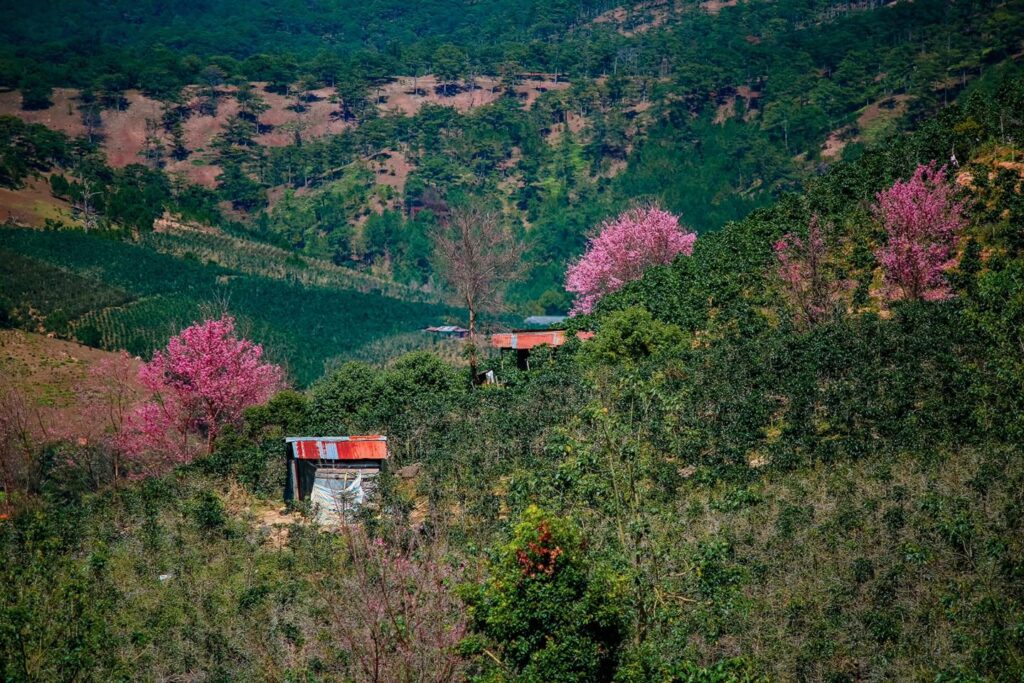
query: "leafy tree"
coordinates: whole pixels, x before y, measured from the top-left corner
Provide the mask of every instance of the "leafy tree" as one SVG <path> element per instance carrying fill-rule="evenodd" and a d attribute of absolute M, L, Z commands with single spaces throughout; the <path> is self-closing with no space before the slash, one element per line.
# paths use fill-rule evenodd
<path fill-rule="evenodd" d="M 243 169 L 240 163 L 232 160 L 225 163 L 224 169 L 218 178 L 218 190 L 227 200 L 231 202 L 234 208 L 248 211 L 252 210 L 265 203 L 266 199 L 266 192 L 262 185 L 253 180 Z"/>
<path fill-rule="evenodd" d="M 569 519 L 547 514 L 533 506 L 525 510 L 513 532 L 511 541 L 498 549 L 488 568 L 488 576 L 483 586 L 469 593 L 471 626 L 496 646 L 501 667 L 484 680 L 502 681 L 511 680 L 533 683 L 552 682 L 611 681 L 624 633 L 623 617 L 617 589 L 608 572 L 587 553 L 579 531 Z"/>
<path fill-rule="evenodd" d="M 468 69 L 467 54 L 457 46 L 450 43 L 446 43 L 437 48 L 433 56 L 433 67 L 436 78 L 443 86 L 445 94 L 450 93 L 450 86 L 464 77 Z"/>
<path fill-rule="evenodd" d="M 239 116 L 247 120 L 252 123 L 256 124 L 258 133 L 259 123 L 259 118 L 263 113 L 269 109 L 269 105 L 249 83 L 243 83 L 238 89 L 235 94 L 235 98 L 239 105 Z"/>
<path fill-rule="evenodd" d="M 686 337 L 678 326 L 654 319 L 649 311 L 639 306 L 634 306 L 610 314 L 602 320 L 600 330 L 580 351 L 580 357 L 584 362 L 605 365 L 628 366 L 655 358 L 678 349 Z"/>
<path fill-rule="evenodd" d="M 52 87 L 38 77 L 29 75 L 24 77 L 19 83 L 19 87 L 22 97 L 22 102 L 21 106 L 23 110 L 42 110 L 47 109 L 52 106 Z"/>

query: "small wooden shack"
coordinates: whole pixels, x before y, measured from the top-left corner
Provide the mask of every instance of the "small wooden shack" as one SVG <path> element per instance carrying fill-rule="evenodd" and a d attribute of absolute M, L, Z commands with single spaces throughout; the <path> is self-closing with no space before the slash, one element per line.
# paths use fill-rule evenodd
<path fill-rule="evenodd" d="M 335 525 L 348 521 L 355 511 L 373 497 L 376 490 L 376 479 L 388 457 L 387 437 L 380 435 L 354 436 L 286 437 L 286 452 L 287 474 L 284 500 L 310 501 L 318 521 L 326 525 Z"/>
<path fill-rule="evenodd" d="M 532 349 L 542 346 L 557 347 L 563 345 L 566 341 L 566 330 L 523 330 L 506 333 L 497 333 L 492 335 L 491 340 L 492 347 L 503 351 L 508 350 L 514 351 L 516 355 L 517 366 L 524 370 L 529 368 L 529 354 Z M 592 338 L 595 333 L 587 331 L 578 331 L 575 336 L 582 341 Z"/>

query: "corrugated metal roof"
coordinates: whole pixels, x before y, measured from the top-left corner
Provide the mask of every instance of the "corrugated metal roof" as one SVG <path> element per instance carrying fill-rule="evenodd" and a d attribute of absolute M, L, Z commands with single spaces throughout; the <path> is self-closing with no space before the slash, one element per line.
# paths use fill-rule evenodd
<path fill-rule="evenodd" d="M 363 435 L 359 436 L 309 437 L 287 437 L 286 442 L 290 444 L 295 458 L 302 460 L 383 460 L 388 458 L 387 443 L 387 437 L 380 435 Z"/>
<path fill-rule="evenodd" d="M 445 333 L 468 334 L 468 329 L 462 328 L 458 326 L 448 325 L 450 326 L 440 326 L 428 327 L 423 331 L 437 333 Z"/>
<path fill-rule="evenodd" d="M 529 325 L 535 325 L 548 326 L 560 323 L 566 321 L 568 316 L 560 315 L 539 315 L 527 317 L 524 321 L 524 324 Z"/>
<path fill-rule="evenodd" d="M 539 330 L 537 331 L 521 331 L 509 333 L 500 333 L 492 335 L 491 340 L 492 347 L 503 349 L 528 350 L 538 346 L 545 345 L 556 347 L 566 343 L 566 334 L 564 330 Z M 581 340 L 587 340 L 594 336 L 593 332 L 580 331 L 576 333 L 576 337 Z"/>

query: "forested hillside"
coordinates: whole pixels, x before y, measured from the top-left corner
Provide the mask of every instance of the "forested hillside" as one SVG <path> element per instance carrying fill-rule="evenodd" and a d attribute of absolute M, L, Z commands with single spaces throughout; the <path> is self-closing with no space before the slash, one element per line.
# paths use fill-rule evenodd
<path fill-rule="evenodd" d="M 605 151 L 589 157 L 598 108 L 580 139 L 565 125 L 552 143 L 542 96 L 528 109 L 509 98 L 466 112 L 426 106 L 413 117 L 372 114 L 349 133 L 270 151 L 268 158 L 317 150 L 325 169 L 350 160 L 355 142 L 399 133 L 417 167 L 405 184 L 404 205 L 368 218 L 355 234 L 379 238 L 394 260 L 419 221 L 442 221 L 463 199 L 483 193 L 523 220 L 516 226 L 535 271 L 518 299 L 565 310 L 569 295 L 552 290 L 590 229 L 631 200 L 656 198 L 684 216 L 668 228 L 719 227 L 679 236 L 671 262 L 642 270 L 580 306 L 568 329 L 594 331 L 593 338 L 534 353 L 525 371 L 509 355 L 479 359 L 500 381 L 480 387 L 463 367 L 419 351 L 380 365 L 355 362 L 335 366 L 304 391 L 286 389 L 261 348 L 230 336 L 236 321 L 217 317 L 181 331 L 139 374 L 156 395 L 136 416 L 183 403 L 181 424 L 110 425 L 110 439 L 44 444 L 24 437 L 24 416 L 0 422 L 6 517 L 0 524 L 0 671 L 7 680 L 604 681 L 1019 681 L 1024 674 L 1024 421 L 1024 168 L 1018 147 L 1024 132 L 1024 76 L 1018 63 L 1017 6 L 915 2 L 886 7 L 759 5 L 649 10 L 650 27 L 617 24 L 618 17 L 565 28 L 567 45 L 580 30 L 665 43 L 664 58 L 715 48 L 750 57 L 772 45 L 773 66 L 750 59 L 692 74 L 702 85 L 680 89 L 679 60 L 652 81 L 648 124 L 623 153 L 629 164 L 612 177 L 600 175 Z M 84 312 L 225 283 L 238 310 L 280 334 L 297 301 L 343 296 L 327 287 L 278 298 L 293 270 L 264 279 L 220 241 L 203 241 L 217 265 L 184 258 L 171 233 L 149 233 L 146 216 L 134 227 L 105 208 L 90 230 L 3 229 L 4 269 L 24 261 L 17 300 L 48 303 L 53 291 L 31 279 L 49 271 L 98 284 L 75 305 Z M 301 504 L 280 511 L 284 435 L 387 434 L 391 453 L 376 501 L 337 534 L 316 528 Z M 300 213 L 353 177 L 303 186 L 271 208 L 219 206 L 231 193 L 167 185 L 158 205 L 194 217 L 206 206 L 216 236 L 288 247 L 274 212 Z M 226 346 L 239 350 L 239 389 L 257 397 L 225 419 L 191 397 L 194 377 L 231 385 L 218 371 Z M 63 143 L 35 127 L 19 137 L 31 154 L 7 155 L 4 170 L 16 186 L 35 171 L 61 175 Z M 907 118 L 872 139 L 847 115 L 883 99 L 907 108 Z M 734 145 L 743 136 L 790 172 L 746 177 Z M 119 195 L 127 173 L 96 159 L 102 173 L 49 182 L 65 197 L 84 179 L 105 179 L 105 202 Z M 842 158 L 822 165 L 824 133 L 853 125 Z M 708 42 L 718 21 L 752 22 L 732 39 Z M 514 191 L 497 192 L 502 155 L 515 157 Z M 717 77 L 760 93 L 721 103 Z M 182 437 L 166 448 L 134 449 L 153 434 Z M 636 228 L 642 207 L 601 229 Z M 834 118 L 817 128 L 795 124 L 806 113 Z M 818 88 L 848 99 L 841 105 L 818 104 Z M 390 321 L 381 301 L 353 301 Z M 733 196 L 738 178 L 765 191 Z M 688 214 L 688 202 L 709 205 L 701 220 Z M 585 87 L 617 88 L 613 73 Z M 158 188 L 163 171 L 136 168 Z M 292 241 L 308 257 L 330 254 Z M 209 358 L 188 356 L 189 348 L 210 348 Z M 786 126 L 771 126 L 772 103 Z"/>
<path fill-rule="evenodd" d="M 99 221 L 144 231 L 165 208 L 209 223 L 239 225 L 252 238 L 419 288 L 437 289 L 428 235 L 450 208 L 477 201 L 500 207 L 528 249 L 530 269 L 510 290 L 508 300 L 523 314 L 567 311 L 562 279 L 566 264 L 581 251 L 592 226 L 640 197 L 657 198 L 699 232 L 713 230 L 773 201 L 833 164 L 929 118 L 989 66 L 1019 57 L 1024 28 L 1018 3 L 917 1 L 882 5 L 816 2 L 454 3 L 362 3 L 355 9 L 335 3 L 241 3 L 219 0 L 202 3 L 15 4 L 2 10 L 0 64 L 0 112 L 63 131 L 79 140 L 31 171 L 52 173 L 50 182 L 24 179 L 17 169 L 4 171 L 6 193 L 0 201 L 13 221 L 35 225 Z M 83 201 L 97 181 L 98 157 L 145 193 L 149 204 L 141 217 Z"/>

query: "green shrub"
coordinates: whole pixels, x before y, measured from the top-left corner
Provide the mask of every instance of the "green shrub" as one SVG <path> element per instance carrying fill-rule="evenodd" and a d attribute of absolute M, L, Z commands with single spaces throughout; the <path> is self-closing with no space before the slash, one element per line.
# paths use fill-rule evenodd
<path fill-rule="evenodd" d="M 538 682 L 609 681 L 613 679 L 625 629 L 623 607 L 618 589 L 608 570 L 588 554 L 580 534 L 570 520 L 546 514 L 534 506 L 526 510 L 513 532 L 511 541 L 496 549 L 485 585 L 469 589 L 470 614 L 473 627 L 495 646 L 501 665 L 496 665 L 480 680 Z"/>

